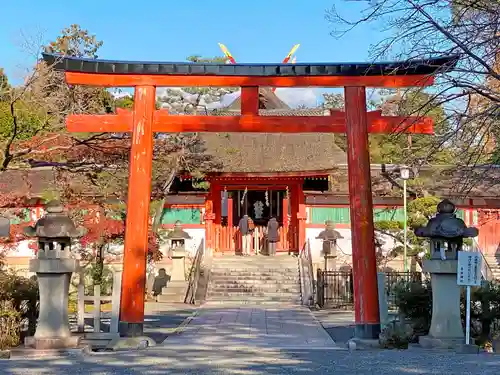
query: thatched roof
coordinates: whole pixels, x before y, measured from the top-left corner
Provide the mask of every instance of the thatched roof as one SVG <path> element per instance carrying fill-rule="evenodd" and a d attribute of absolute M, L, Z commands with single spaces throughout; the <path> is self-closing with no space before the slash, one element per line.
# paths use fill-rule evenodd
<path fill-rule="evenodd" d="M 247 133 L 203 133 L 201 136 L 206 143 L 207 151 L 222 167 L 222 172 L 252 172 L 257 173 L 286 172 L 330 171 L 338 164 L 346 163 L 346 155 L 334 142 L 334 134 L 329 133 L 301 134 Z M 328 114 L 322 109 L 292 109 L 281 100 L 269 89 L 260 89 L 260 115 L 289 116 L 323 116 Z M 239 115 L 241 103 L 239 97 L 227 107 L 221 110 L 214 111 L 209 115 Z"/>

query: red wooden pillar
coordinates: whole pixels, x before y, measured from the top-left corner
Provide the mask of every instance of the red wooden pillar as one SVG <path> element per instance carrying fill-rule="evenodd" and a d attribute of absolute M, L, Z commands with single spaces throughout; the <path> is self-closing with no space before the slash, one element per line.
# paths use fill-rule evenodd
<path fill-rule="evenodd" d="M 297 186 L 296 191 L 297 189 L 297 195 L 298 209 L 297 213 L 298 231 L 298 249 L 299 253 L 304 246 L 306 241 L 306 218 L 307 214 L 306 213 L 305 196 L 303 190 L 303 185 L 302 180 Z"/>
<path fill-rule="evenodd" d="M 214 221 L 215 217 L 213 203 L 213 189 L 211 184 L 210 190 L 206 198 L 205 205 L 205 213 L 204 217 L 205 223 L 205 245 L 207 249 L 212 250 L 214 249 L 214 235 L 215 237 L 214 228 Z"/>
<path fill-rule="evenodd" d="M 285 234 L 284 238 L 287 243 L 283 244 L 283 250 L 286 250 L 291 248 L 292 244 L 291 245 L 290 228 L 288 216 L 288 211 L 289 199 L 285 196 L 282 200 L 282 211 L 283 229 Z"/>
<path fill-rule="evenodd" d="M 377 274 L 371 182 L 367 116 L 365 87 L 345 87 L 345 110 L 347 134 L 347 146 L 350 205 L 350 211 L 352 238 L 352 252 L 354 291 L 356 337 L 371 339 L 377 339 L 380 332 L 380 323 L 377 282 Z"/>
<path fill-rule="evenodd" d="M 148 231 L 152 170 L 153 142 L 153 133 L 152 129 L 155 106 L 155 86 L 138 86 L 135 88 L 134 101 L 133 126 L 130 161 L 126 223 L 121 294 L 120 315 L 121 329 L 125 335 L 130 336 L 142 335 L 144 316 L 144 308 L 146 273 L 146 259 L 148 244 Z"/>
<path fill-rule="evenodd" d="M 227 225 L 229 228 L 233 227 L 234 223 L 233 222 L 233 199 L 232 197 L 228 197 L 227 200 Z"/>

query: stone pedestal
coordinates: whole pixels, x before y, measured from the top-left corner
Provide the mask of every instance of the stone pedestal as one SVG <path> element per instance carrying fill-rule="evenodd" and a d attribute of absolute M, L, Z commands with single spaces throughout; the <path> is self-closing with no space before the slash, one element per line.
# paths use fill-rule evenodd
<path fill-rule="evenodd" d="M 336 263 L 337 255 L 324 255 L 324 264 L 325 270 L 336 270 L 337 268 Z"/>
<path fill-rule="evenodd" d="M 457 285 L 457 260 L 441 260 L 434 259 L 430 260 L 425 260 L 423 264 L 423 271 L 431 273 L 432 293 L 433 303 L 431 327 L 428 336 L 421 337 L 419 341 L 422 347 L 428 347 L 458 348 L 464 344 L 465 337 L 461 321 L 460 308 L 460 286 Z"/>
<path fill-rule="evenodd" d="M 184 281 L 186 280 L 185 275 L 185 260 L 186 254 L 185 250 L 173 250 L 172 253 L 172 268 L 171 281 Z"/>
<path fill-rule="evenodd" d="M 70 280 L 72 273 L 78 269 L 78 261 L 74 259 L 31 259 L 29 266 L 29 270 L 36 273 L 39 286 L 40 300 L 40 308 L 38 325 L 34 336 L 25 338 L 25 346 L 37 349 L 55 349 L 72 348 L 78 346 L 79 342 L 79 337 L 71 336 L 69 327 L 68 310 L 68 297 Z"/>
<path fill-rule="evenodd" d="M 380 317 L 381 329 L 385 328 L 388 322 L 388 305 L 386 291 L 386 274 L 382 272 L 378 272 L 377 275 L 378 297 Z"/>

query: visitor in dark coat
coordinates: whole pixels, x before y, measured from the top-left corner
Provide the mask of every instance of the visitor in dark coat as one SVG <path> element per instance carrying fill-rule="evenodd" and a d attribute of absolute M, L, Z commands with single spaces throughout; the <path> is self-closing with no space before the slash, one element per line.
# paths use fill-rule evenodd
<path fill-rule="evenodd" d="M 277 244 L 279 241 L 279 224 L 274 216 L 269 221 L 267 227 L 268 252 L 268 255 L 272 256 L 276 255 L 276 248 Z"/>

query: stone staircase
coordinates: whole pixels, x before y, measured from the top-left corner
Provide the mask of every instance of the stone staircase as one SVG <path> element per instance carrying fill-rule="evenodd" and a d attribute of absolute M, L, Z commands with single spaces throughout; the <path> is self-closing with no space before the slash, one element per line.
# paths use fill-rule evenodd
<path fill-rule="evenodd" d="M 500 280 L 500 255 L 488 255 L 484 254 L 484 257 L 486 260 L 491 269 L 493 276 L 494 279 Z"/>
<path fill-rule="evenodd" d="M 179 281 L 168 281 L 167 286 L 162 288 L 161 294 L 156 297 L 156 301 L 159 302 L 182 303 L 184 302 L 189 284 L 188 281 Z"/>
<path fill-rule="evenodd" d="M 261 303 L 287 303 L 300 304 L 301 300 L 300 280 L 298 264 L 298 258 L 285 254 L 272 257 L 259 255 L 248 257 L 230 255 L 218 256 L 213 259 L 207 298 L 207 302 L 216 302 Z"/>

